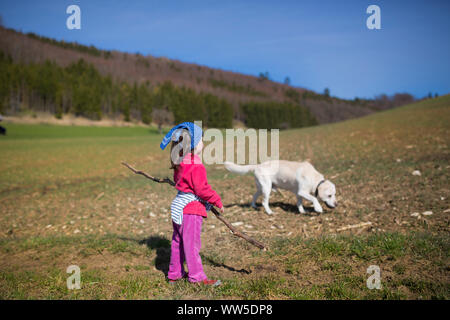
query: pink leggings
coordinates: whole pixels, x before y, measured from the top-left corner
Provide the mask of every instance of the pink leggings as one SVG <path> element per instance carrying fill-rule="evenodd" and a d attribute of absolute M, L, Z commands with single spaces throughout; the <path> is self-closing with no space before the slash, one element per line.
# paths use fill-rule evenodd
<path fill-rule="evenodd" d="M 203 216 L 196 215 L 184 214 L 181 226 L 173 223 L 173 233 L 171 247 L 171 255 L 168 276 L 169 279 L 174 280 L 180 279 L 186 275 L 183 265 L 184 261 L 186 261 L 188 272 L 188 278 L 189 282 L 198 282 L 207 279 L 207 278 L 203 270 L 202 262 L 199 253 L 201 246 L 201 229 L 203 220 Z"/>

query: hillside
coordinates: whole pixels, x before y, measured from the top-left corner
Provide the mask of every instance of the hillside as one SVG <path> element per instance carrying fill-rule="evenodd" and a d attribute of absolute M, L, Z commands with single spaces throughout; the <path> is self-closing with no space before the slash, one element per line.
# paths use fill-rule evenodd
<path fill-rule="evenodd" d="M 114 116 L 121 113 L 124 118 L 138 118 L 149 121 L 154 109 L 167 109 L 173 106 L 173 99 L 166 100 L 154 96 L 155 92 L 168 84 L 176 89 L 183 88 L 184 92 L 176 91 L 177 99 L 183 101 L 191 99 L 195 105 L 205 105 L 207 109 L 212 105 L 224 105 L 218 109 L 230 109 L 226 115 L 221 115 L 225 120 L 210 125 L 229 125 L 229 118 L 245 122 L 253 115 L 243 112 L 252 108 L 242 108 L 247 104 L 262 104 L 256 113 L 265 114 L 271 119 L 280 113 L 272 108 L 273 105 L 287 105 L 294 111 L 296 106 L 306 107 L 307 111 L 300 109 L 303 117 L 309 112 L 315 120 L 310 122 L 307 115 L 303 124 L 296 125 L 299 121 L 292 119 L 292 112 L 287 113 L 276 123 L 280 127 L 297 127 L 319 123 L 335 122 L 369 114 L 375 111 L 392 107 L 409 101 L 409 98 L 387 101 L 361 100 L 363 99 L 346 100 L 325 96 L 311 91 L 274 82 L 264 76 L 256 77 L 160 57 L 144 56 L 138 53 L 133 54 L 116 51 L 103 51 L 95 48 L 51 39 L 31 34 L 24 34 L 13 30 L 0 27 L 0 48 L 5 57 L 11 57 L 11 63 L 17 65 L 12 73 L 17 77 L 15 88 L 3 88 L 4 113 L 16 112 L 22 108 L 28 108 L 49 111 L 58 115 L 65 112 L 77 112 L 72 96 L 74 87 L 54 88 L 49 100 L 40 83 L 30 88 L 23 88 L 24 81 L 15 70 L 27 69 L 31 65 L 44 66 L 47 60 L 51 62 L 45 67 L 49 70 L 38 70 L 39 74 L 57 74 L 70 72 L 92 74 L 91 82 L 82 82 L 87 87 L 96 87 L 95 83 L 103 82 L 107 83 L 107 89 L 102 87 L 98 89 L 100 97 L 93 102 L 80 99 L 84 109 L 91 103 L 99 106 L 80 114 L 94 119 L 106 114 Z M 112 89 L 111 83 L 120 85 L 125 82 L 128 86 L 121 97 L 106 94 Z M 137 101 L 130 101 L 140 88 L 151 93 Z M 140 109 L 146 99 L 153 101 L 148 102 L 148 108 Z M 213 109 L 208 117 L 212 118 L 218 111 Z M 174 118 L 186 120 L 182 113 Z M 59 96 L 54 92 L 59 90 L 63 91 Z M 39 77 L 31 74 L 30 78 Z M 129 106 L 123 107 L 127 102 Z"/>
<path fill-rule="evenodd" d="M 262 251 L 235 237 L 211 214 L 204 222 L 202 237 L 202 258 L 208 277 L 222 279 L 223 285 L 214 290 L 193 286 L 184 281 L 171 286 L 165 279 L 169 262 L 172 228 L 168 209 L 176 191 L 128 172 L 119 162 L 125 161 L 155 176 L 170 176 L 168 153 L 158 149 L 162 136 L 145 128 L 95 128 L 6 124 L 9 135 L 0 137 L 0 297 L 7 299 L 214 299 L 448 299 L 450 290 L 448 269 L 449 239 L 449 177 L 450 95 L 343 122 L 280 132 L 280 157 L 290 160 L 310 159 L 317 169 L 336 184 L 339 207 L 319 213 L 297 214 L 295 195 L 272 193 L 270 204 L 275 213 L 271 216 L 250 207 L 254 187 L 254 177 L 229 174 L 221 165 L 208 165 L 208 180 L 223 199 L 226 219 L 251 236 L 269 246 L 269 251 Z M 78 264 L 82 271 L 82 290 L 66 290 L 66 269 L 69 264 Z M 380 265 L 382 290 L 369 290 L 366 285 L 369 265 Z M 420 170 L 420 176 L 411 173 Z"/>

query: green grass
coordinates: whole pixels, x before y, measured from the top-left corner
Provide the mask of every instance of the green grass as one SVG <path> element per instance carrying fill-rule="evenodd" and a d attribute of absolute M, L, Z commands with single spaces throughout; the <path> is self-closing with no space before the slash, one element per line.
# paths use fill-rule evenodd
<path fill-rule="evenodd" d="M 29 139 L 66 139 L 83 138 L 120 137 L 124 138 L 129 137 L 138 137 L 147 136 L 150 134 L 158 134 L 158 130 L 153 127 L 141 127 L 137 126 L 127 127 L 108 127 L 86 126 L 70 126 L 46 125 L 44 124 L 36 125 L 16 124 L 8 123 L 3 126 L 7 129 L 7 135 L 1 139 L 4 140 Z"/>
<path fill-rule="evenodd" d="M 53 266 L 44 267 L 37 270 L 16 271 L 12 270 L 0 272 L 0 280 L 2 287 L 0 297 L 6 299 L 35 298 L 34 291 L 38 287 L 37 297 L 49 299 L 108 298 L 126 299 L 173 298 L 173 294 L 181 294 L 188 297 L 195 294 L 208 298 L 270 299 L 274 298 L 291 299 L 398 299 L 407 297 L 399 288 L 405 287 L 425 299 L 449 299 L 450 284 L 437 281 L 421 279 L 427 272 L 426 268 L 418 274 L 411 275 L 409 271 L 415 267 L 394 261 L 406 255 L 411 257 L 415 263 L 429 259 L 448 261 L 450 244 L 447 238 L 413 233 L 407 236 L 399 234 L 373 235 L 366 237 L 354 237 L 322 238 L 307 240 L 296 238 L 281 242 L 276 240 L 272 245 L 273 251 L 258 254 L 260 261 L 273 261 L 281 269 L 291 270 L 291 272 L 271 272 L 265 275 L 243 279 L 237 277 L 223 279 L 224 284 L 216 289 L 196 287 L 182 281 L 174 286 L 169 284 L 160 276 L 155 277 L 150 264 L 124 264 L 120 273 L 115 275 L 108 272 L 108 267 L 82 265 L 82 291 L 67 291 L 65 280 L 68 276 L 63 269 Z M 96 257 L 104 255 L 108 251 L 112 254 L 125 254 L 124 262 L 135 256 L 150 256 L 157 246 L 153 249 L 138 239 L 124 239 L 118 236 L 110 235 L 103 237 L 36 238 L 28 239 L 2 240 L 1 249 L 17 253 L 34 251 L 39 257 L 52 250 L 76 252 L 80 247 L 94 249 Z M 382 290 L 369 290 L 366 286 L 366 268 L 371 264 L 379 264 L 382 269 Z M 329 282 L 306 286 L 297 284 L 295 279 L 303 281 L 318 277 L 334 279 Z M 355 241 L 362 251 L 378 252 L 371 257 L 355 254 L 354 247 Z M 385 243 L 391 243 L 393 238 L 405 253 L 392 260 L 398 251 Z M 313 273 L 308 273 L 309 263 L 319 266 Z M 393 274 L 386 278 L 383 269 L 394 270 Z M 277 250 L 280 246 L 289 248 L 289 252 L 281 253 Z M 447 267 L 441 267 L 439 272 L 445 275 Z M 425 246 L 435 250 L 416 250 Z M 167 246 L 166 242 L 160 245 Z"/>
<path fill-rule="evenodd" d="M 280 132 L 280 158 L 290 160 L 310 159 L 316 168 L 337 185 L 339 206 L 335 211 L 327 210 L 321 215 L 295 213 L 295 197 L 273 195 L 271 201 L 275 214 L 269 217 L 248 207 L 254 188 L 253 177 L 231 175 L 218 166 L 207 166 L 209 182 L 220 193 L 227 208 L 224 216 L 231 222 L 243 221 L 241 228 L 271 249 L 264 252 L 233 236 L 213 217 L 208 218 L 203 226 L 201 255 L 208 277 L 221 279 L 224 285 L 214 289 L 195 286 L 183 281 L 171 286 L 164 280 L 170 253 L 171 226 L 168 209 L 175 191 L 164 185 L 155 184 L 133 174 L 119 163 L 125 161 L 156 176 L 170 176 L 168 152 L 159 150 L 161 136 L 155 130 L 141 127 L 117 128 L 6 124 L 8 135 L 0 137 L 0 294 L 1 299 L 324 299 L 448 299 L 450 295 L 448 213 L 449 204 L 448 181 L 450 122 L 450 95 L 354 120 L 334 124 Z M 82 271 L 82 289 L 71 291 L 66 288 L 66 267 L 72 264 L 78 264 Z M 366 286 L 369 265 L 380 265 L 382 290 L 369 290 Z M 338 228 L 367 221 L 373 222 L 370 227 L 342 232 Z M 411 212 L 434 211 L 432 216 L 411 217 Z M 411 175 L 412 170 L 421 170 L 421 177 Z"/>

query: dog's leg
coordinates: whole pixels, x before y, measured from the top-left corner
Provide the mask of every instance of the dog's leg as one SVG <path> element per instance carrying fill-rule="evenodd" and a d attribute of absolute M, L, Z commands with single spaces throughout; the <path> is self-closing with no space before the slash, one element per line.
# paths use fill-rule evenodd
<path fill-rule="evenodd" d="M 252 207 L 256 209 L 257 208 L 256 203 L 257 200 L 262 193 L 260 189 L 258 188 L 254 195 L 253 194 L 253 199 L 251 205 Z"/>
<path fill-rule="evenodd" d="M 269 205 L 270 189 L 269 190 L 265 192 L 263 189 L 263 201 L 262 203 L 265 210 L 267 214 L 271 215 L 274 212 L 270 209 Z"/>
<path fill-rule="evenodd" d="M 305 210 L 302 203 L 302 196 L 301 198 L 298 194 L 297 196 L 297 206 L 300 213 L 304 214 L 305 212 Z"/>
<path fill-rule="evenodd" d="M 263 196 L 263 200 L 262 204 L 267 214 L 271 215 L 273 213 L 271 209 L 269 207 L 269 200 L 272 186 L 271 183 L 270 179 L 266 179 L 260 178 L 259 181 L 261 184 L 261 189 Z"/>
<path fill-rule="evenodd" d="M 315 197 L 311 195 L 308 192 L 300 191 L 298 192 L 298 196 L 299 196 L 307 200 L 312 202 L 314 206 L 314 211 L 318 213 L 322 213 L 323 211 L 323 210 L 319 202 Z"/>
<path fill-rule="evenodd" d="M 256 202 L 259 197 L 262 193 L 261 189 L 262 189 L 261 185 L 256 177 L 255 176 L 256 191 L 254 195 L 253 194 L 253 199 L 251 205 L 253 208 L 257 209 Z"/>

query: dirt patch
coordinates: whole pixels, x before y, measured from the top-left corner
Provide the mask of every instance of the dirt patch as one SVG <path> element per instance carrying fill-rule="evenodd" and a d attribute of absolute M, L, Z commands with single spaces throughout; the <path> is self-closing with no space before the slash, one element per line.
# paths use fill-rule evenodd
<path fill-rule="evenodd" d="M 190 297 L 213 298 L 349 299 L 448 298 L 450 280 L 448 274 L 450 196 L 448 186 L 450 167 L 447 163 L 449 127 L 445 116 L 450 110 L 445 104 L 438 112 L 428 108 L 397 110 L 347 123 L 281 132 L 280 158 L 297 161 L 309 158 L 317 169 L 336 184 L 339 207 L 332 211 L 325 207 L 322 214 L 312 213 L 311 204 L 305 203 L 310 210 L 305 214 L 298 214 L 295 196 L 287 192 L 271 194 L 270 204 L 275 214 L 268 217 L 261 208 L 253 209 L 250 204 L 255 188 L 253 177 L 232 175 L 219 166 L 207 166 L 209 182 L 221 195 L 225 208 L 224 217 L 238 228 L 269 247 L 267 253 L 232 235 L 226 227 L 212 215 L 204 220 L 202 236 L 202 256 L 207 275 L 224 280 L 224 287 L 215 292 L 191 287 L 183 283 L 172 288 L 165 282 L 172 234 L 169 207 L 175 192 L 171 187 L 153 184 L 129 172 L 119 162 L 125 161 L 158 177 L 172 176 L 168 166 L 168 155 L 158 149 L 159 136 L 92 139 L 88 137 L 64 141 L 4 142 L 0 160 L 4 167 L 0 174 L 0 273 L 3 298 L 26 298 L 31 296 L 23 288 L 29 277 L 36 277 L 35 285 L 30 290 L 35 297 L 78 298 L 186 298 Z M 67 265 L 79 263 L 92 285 L 78 295 L 64 289 Z M 374 293 L 366 288 L 367 267 L 373 264 L 381 266 L 384 288 Z M 420 176 L 411 173 L 420 170 Z"/>

